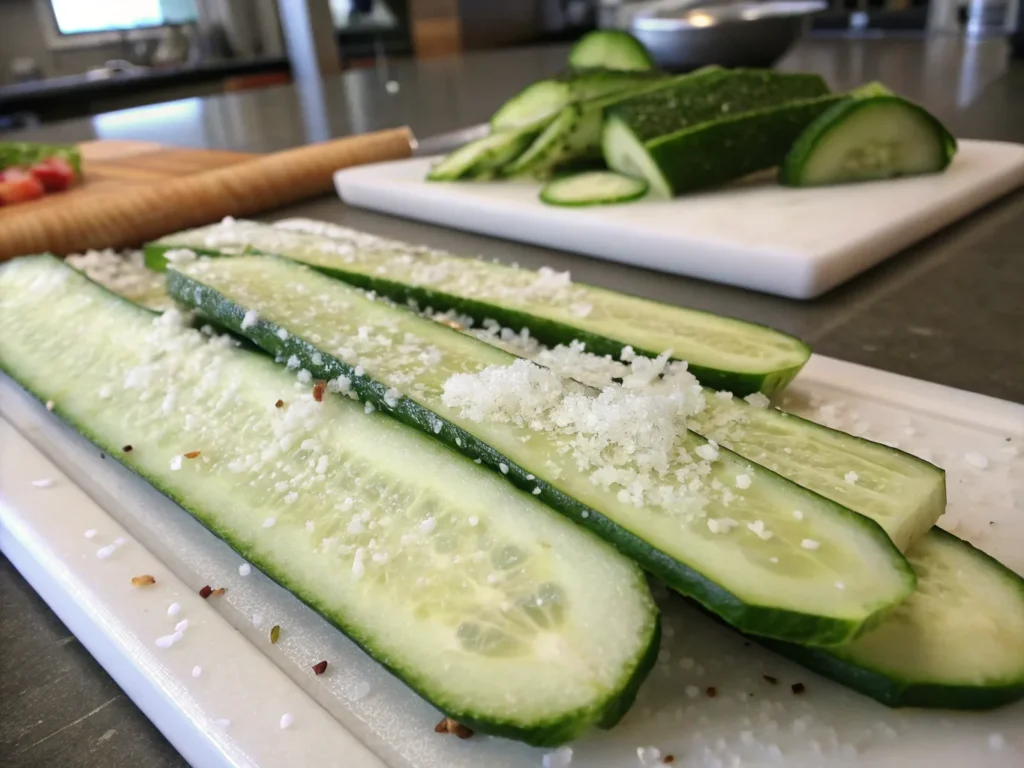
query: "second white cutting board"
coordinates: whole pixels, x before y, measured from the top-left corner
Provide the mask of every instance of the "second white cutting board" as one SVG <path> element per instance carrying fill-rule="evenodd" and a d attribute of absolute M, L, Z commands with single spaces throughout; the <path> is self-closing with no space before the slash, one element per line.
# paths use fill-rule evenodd
<path fill-rule="evenodd" d="M 810 189 L 788 189 L 767 180 L 746 182 L 715 191 L 669 200 L 644 200 L 630 204 L 576 208 L 546 206 L 538 198 L 539 184 L 520 182 L 425 182 L 425 176 L 435 158 L 419 158 L 340 170 L 334 178 L 338 194 L 350 205 L 480 233 L 799 299 L 814 298 L 999 197 L 1024 184 L 1024 144 L 963 140 L 955 160 L 944 174 L 881 182 Z"/>

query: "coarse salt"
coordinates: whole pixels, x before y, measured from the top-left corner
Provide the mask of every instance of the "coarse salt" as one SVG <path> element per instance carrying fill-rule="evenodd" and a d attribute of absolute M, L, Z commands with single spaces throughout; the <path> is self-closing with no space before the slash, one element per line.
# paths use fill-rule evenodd
<path fill-rule="evenodd" d="M 251 566 L 247 563 L 243 563 L 238 567 L 238 571 L 239 575 L 244 577 L 251 575 Z"/>
<path fill-rule="evenodd" d="M 170 462 L 170 469 L 173 471 L 178 471 L 182 468 L 183 460 L 183 456 L 179 455 L 172 458 Z"/>
<path fill-rule="evenodd" d="M 801 547 L 805 549 L 812 550 L 817 550 L 820 546 L 820 542 L 812 539 L 803 539 L 801 542 Z"/>
<path fill-rule="evenodd" d="M 240 327 L 242 331 L 255 326 L 259 319 L 258 313 L 253 310 L 247 310 L 244 315 Z"/>
<path fill-rule="evenodd" d="M 177 603 L 173 603 L 168 606 L 167 612 L 167 616 L 173 616 L 177 615 L 180 611 L 180 605 Z"/>
<path fill-rule="evenodd" d="M 51 487 L 53 484 L 53 480 L 49 478 L 42 478 L 35 480 L 31 481 L 31 485 L 37 488 L 43 489 Z"/>
<path fill-rule="evenodd" d="M 87 529 L 84 534 L 87 539 L 91 539 L 95 537 L 98 533 L 96 529 Z"/>
<path fill-rule="evenodd" d="M 202 670 L 201 666 L 197 665 L 192 668 L 192 677 L 197 678 L 201 676 Z"/>
<path fill-rule="evenodd" d="M 544 754 L 542 758 L 542 768 L 567 768 L 571 765 L 573 757 L 573 749 L 569 747 L 562 747 L 549 753 Z"/>
<path fill-rule="evenodd" d="M 268 517 L 263 521 L 262 528 L 270 528 L 274 526 L 276 522 L 276 517 Z"/>
<path fill-rule="evenodd" d="M 749 475 L 745 474 L 738 475 L 735 479 L 735 483 L 736 487 L 742 490 L 749 489 L 751 485 L 752 481 Z"/>
<path fill-rule="evenodd" d="M 855 484 L 859 479 L 859 475 L 854 471 L 849 471 L 844 476 L 844 480 L 848 483 Z"/>
<path fill-rule="evenodd" d="M 292 713 L 288 712 L 281 715 L 279 724 L 281 729 L 287 729 L 292 725 L 294 721 L 294 717 Z"/>
<path fill-rule="evenodd" d="M 965 454 L 964 459 L 971 466 L 983 470 L 988 468 L 989 464 L 988 458 L 984 455 L 976 451 L 972 451 Z"/>

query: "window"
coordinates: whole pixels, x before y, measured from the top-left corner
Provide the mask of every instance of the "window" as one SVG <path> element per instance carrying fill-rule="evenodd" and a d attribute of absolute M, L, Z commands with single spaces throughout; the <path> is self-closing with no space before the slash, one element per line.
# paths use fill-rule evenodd
<path fill-rule="evenodd" d="M 58 32 L 63 35 L 119 31 L 195 21 L 197 17 L 196 0 L 91 0 L 87 2 L 80 0 L 50 0 Z"/>

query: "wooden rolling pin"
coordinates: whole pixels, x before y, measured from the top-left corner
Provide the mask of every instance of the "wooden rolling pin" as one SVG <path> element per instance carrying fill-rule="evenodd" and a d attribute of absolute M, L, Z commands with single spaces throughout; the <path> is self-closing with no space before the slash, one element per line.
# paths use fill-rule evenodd
<path fill-rule="evenodd" d="M 412 134 L 406 127 L 349 137 L 270 154 L 223 168 L 177 178 L 157 184 L 131 187 L 121 193 L 79 197 L 58 205 L 48 205 L 6 217 L 0 223 L 0 261 L 20 255 L 47 252 L 61 255 L 97 248 L 118 248 L 134 246 L 179 230 L 215 222 L 226 216 L 249 216 L 332 190 L 334 170 L 374 162 L 410 157 Z"/>

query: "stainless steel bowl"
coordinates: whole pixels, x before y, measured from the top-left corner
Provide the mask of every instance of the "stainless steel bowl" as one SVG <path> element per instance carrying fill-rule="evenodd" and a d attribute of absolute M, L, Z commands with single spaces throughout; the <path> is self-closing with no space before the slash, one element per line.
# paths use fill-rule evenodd
<path fill-rule="evenodd" d="M 775 63 L 799 38 L 807 25 L 809 16 L 826 8 L 828 3 L 818 0 L 785 0 L 762 2 L 717 2 L 710 0 L 670 0 L 656 3 L 632 15 L 630 30 L 648 49 L 661 67 L 669 70 L 684 71 L 707 65 L 766 67 Z"/>

